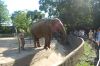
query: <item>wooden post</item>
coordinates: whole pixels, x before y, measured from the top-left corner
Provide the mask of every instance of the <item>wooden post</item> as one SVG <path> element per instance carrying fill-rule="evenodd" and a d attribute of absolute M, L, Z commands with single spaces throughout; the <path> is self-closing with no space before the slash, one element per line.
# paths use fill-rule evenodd
<path fill-rule="evenodd" d="M 18 50 L 19 54 L 21 50 L 20 44 L 20 40 L 18 36 L 18 32 L 15 26 L 16 35 L 18 43 Z"/>

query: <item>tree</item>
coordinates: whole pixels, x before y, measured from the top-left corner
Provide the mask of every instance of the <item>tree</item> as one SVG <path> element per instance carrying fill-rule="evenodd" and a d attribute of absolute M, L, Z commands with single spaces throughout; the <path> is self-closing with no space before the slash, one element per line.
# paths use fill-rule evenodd
<path fill-rule="evenodd" d="M 1 23 L 9 20 L 9 15 L 8 17 L 9 13 L 7 9 L 6 5 L 4 5 L 4 2 L 0 0 L 0 25 L 1 27 Z"/>
<path fill-rule="evenodd" d="M 49 16 L 50 17 L 54 16 L 55 18 L 55 16 L 60 18 L 66 25 L 68 27 L 74 27 L 72 28 L 79 26 L 80 26 L 84 27 L 93 25 L 92 13 L 92 9 L 91 0 L 41 0 L 39 1 L 40 5 L 40 10 L 47 12 L 48 12 Z"/>
<path fill-rule="evenodd" d="M 18 31 L 21 29 L 25 30 L 27 32 L 28 29 L 31 22 L 28 18 L 27 20 L 27 12 L 21 11 L 16 11 L 12 14 L 11 18 L 13 22 L 13 23 L 16 27 Z"/>
<path fill-rule="evenodd" d="M 12 14 L 11 18 L 14 25 L 14 27 L 15 25 L 18 31 L 21 29 L 25 30 L 27 33 L 27 31 L 30 27 L 33 21 L 35 21 L 39 19 L 42 19 L 44 16 L 44 14 L 36 10 L 34 11 L 26 11 L 28 12 L 22 11 L 16 11 Z"/>
<path fill-rule="evenodd" d="M 44 18 L 45 15 L 42 13 L 36 10 L 34 11 L 28 11 L 27 14 L 27 18 L 29 18 L 33 21 L 32 22 L 37 20 L 40 19 Z"/>
<path fill-rule="evenodd" d="M 94 0 L 92 1 L 93 7 L 93 19 L 94 21 L 93 20 L 94 24 L 95 29 L 96 28 L 100 27 L 100 0 Z"/>

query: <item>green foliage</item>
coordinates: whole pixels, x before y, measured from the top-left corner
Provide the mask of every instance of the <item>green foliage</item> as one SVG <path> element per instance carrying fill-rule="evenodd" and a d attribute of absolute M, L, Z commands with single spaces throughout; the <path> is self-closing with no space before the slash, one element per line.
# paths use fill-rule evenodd
<path fill-rule="evenodd" d="M 12 14 L 12 17 L 11 17 L 13 21 L 13 23 L 16 27 L 18 30 L 22 29 L 26 31 L 27 33 L 27 29 L 28 29 L 31 22 L 28 18 L 27 20 L 27 13 L 23 11 L 17 11 L 19 12 L 14 12 L 16 13 Z"/>
<path fill-rule="evenodd" d="M 40 10 L 47 12 L 48 12 L 49 16 L 50 17 L 55 16 L 61 18 L 61 20 L 65 23 L 67 27 L 74 27 L 72 28 L 80 26 L 83 27 L 92 26 L 93 25 L 92 12 L 91 0 L 41 0 L 39 1 L 40 5 Z"/>
<path fill-rule="evenodd" d="M 4 2 L 0 0 L 0 24 L 5 21 L 9 20 L 8 13 L 9 15 L 6 5 L 4 5 Z"/>
<path fill-rule="evenodd" d="M 99 19 L 100 15 L 100 0 L 93 0 L 92 5 L 93 3 L 93 13 L 94 25 L 95 29 L 96 28 L 100 27 L 100 17 Z"/>
<path fill-rule="evenodd" d="M 13 22 L 14 26 L 16 26 L 17 30 L 19 31 L 21 29 L 25 30 L 25 32 L 29 32 L 29 29 L 33 21 L 37 21 L 38 19 L 42 19 L 44 16 L 44 14 L 36 10 L 34 11 L 26 11 L 28 12 L 22 11 L 16 11 L 12 14 L 11 18 Z"/>
<path fill-rule="evenodd" d="M 29 18 L 33 21 L 31 22 L 36 21 L 39 19 L 45 18 L 43 17 L 46 16 L 42 13 L 36 10 L 34 11 L 28 11 L 27 14 L 27 18 Z"/>
<path fill-rule="evenodd" d="M 75 66 L 94 66 L 93 63 L 94 58 L 96 57 L 96 53 L 95 52 L 92 48 L 88 42 L 85 42 L 84 47 L 84 53 L 82 57 L 80 59 L 77 65 Z"/>
<path fill-rule="evenodd" d="M 58 3 L 55 1 L 54 3 L 53 0 L 41 0 L 39 1 L 40 7 L 38 8 L 42 11 L 48 12 L 49 16 L 49 17 L 58 15 L 58 13 L 56 9 Z"/>

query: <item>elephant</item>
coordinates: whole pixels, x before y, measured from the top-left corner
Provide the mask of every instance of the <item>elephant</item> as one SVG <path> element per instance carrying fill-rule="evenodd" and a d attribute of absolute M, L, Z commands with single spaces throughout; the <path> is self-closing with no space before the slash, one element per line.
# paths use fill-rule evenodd
<path fill-rule="evenodd" d="M 63 23 L 57 18 L 53 18 L 55 19 L 42 19 L 37 22 L 32 24 L 31 29 L 30 31 L 32 36 L 34 40 L 34 47 L 40 47 L 39 39 L 43 37 L 45 38 L 45 42 L 44 49 L 50 48 L 50 42 L 53 37 L 55 37 L 56 34 L 58 36 L 59 35 L 61 39 L 62 42 L 64 42 L 66 38 L 66 33 Z M 57 40 L 57 37 L 56 38 Z"/>

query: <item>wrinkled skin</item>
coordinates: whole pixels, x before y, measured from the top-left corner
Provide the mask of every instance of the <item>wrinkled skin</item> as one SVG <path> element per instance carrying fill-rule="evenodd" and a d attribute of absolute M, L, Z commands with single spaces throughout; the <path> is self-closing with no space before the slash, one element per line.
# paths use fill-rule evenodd
<path fill-rule="evenodd" d="M 66 33 L 63 25 L 59 19 L 50 19 L 46 20 L 40 20 L 40 21 L 33 24 L 31 28 L 31 32 L 32 36 L 34 39 L 34 46 L 36 47 L 40 47 L 39 40 L 40 38 L 44 37 L 45 38 L 45 42 L 44 49 L 50 48 L 50 42 L 52 37 L 54 37 L 54 34 L 59 34 L 61 38 L 61 41 L 64 42 L 65 40 Z"/>

